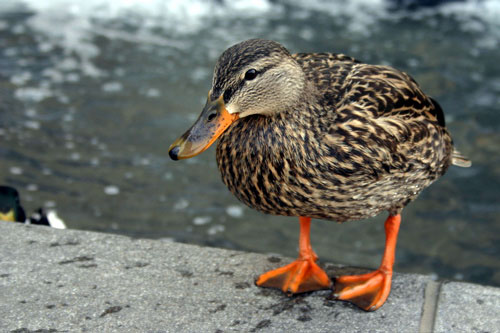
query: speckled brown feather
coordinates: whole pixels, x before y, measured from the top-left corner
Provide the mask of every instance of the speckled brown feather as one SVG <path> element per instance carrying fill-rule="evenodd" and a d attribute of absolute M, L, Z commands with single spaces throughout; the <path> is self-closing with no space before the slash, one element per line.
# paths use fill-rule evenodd
<path fill-rule="evenodd" d="M 367 218 L 387 209 L 392 215 L 398 213 L 425 188 L 444 173 L 452 162 L 453 143 L 444 125 L 444 117 L 438 104 L 422 92 L 415 81 L 405 73 L 389 67 L 363 64 L 350 57 L 339 54 L 322 53 L 318 54 L 295 54 L 291 56 L 303 69 L 307 82 L 299 103 L 289 109 L 269 116 L 253 115 L 238 120 L 221 136 L 217 146 L 217 161 L 224 183 L 237 198 L 249 206 L 263 212 L 277 215 L 300 216 L 334 220 L 339 222 Z M 244 52 L 240 50 L 226 51 L 216 67 L 216 71 L 229 73 L 237 71 L 243 60 L 239 59 L 245 54 L 255 58 L 267 55 L 261 48 L 256 56 L 250 48 Z"/>

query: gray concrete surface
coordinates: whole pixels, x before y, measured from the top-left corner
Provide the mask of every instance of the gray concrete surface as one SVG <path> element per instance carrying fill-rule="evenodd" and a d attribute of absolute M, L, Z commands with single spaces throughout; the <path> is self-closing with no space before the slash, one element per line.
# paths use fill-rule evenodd
<path fill-rule="evenodd" d="M 424 332 L 433 330 L 437 332 L 500 332 L 500 290 L 495 288 L 455 282 L 438 283 L 425 276 L 395 273 L 392 293 L 384 306 L 376 312 L 366 313 L 347 303 L 331 300 L 329 290 L 289 297 L 276 290 L 257 288 L 253 282 L 258 274 L 288 262 L 289 258 L 193 246 L 168 241 L 133 239 L 122 236 L 72 230 L 55 230 L 51 228 L 0 222 L 0 332 L 340 332 Z M 353 270 L 330 264 L 323 264 L 330 276 Z"/>

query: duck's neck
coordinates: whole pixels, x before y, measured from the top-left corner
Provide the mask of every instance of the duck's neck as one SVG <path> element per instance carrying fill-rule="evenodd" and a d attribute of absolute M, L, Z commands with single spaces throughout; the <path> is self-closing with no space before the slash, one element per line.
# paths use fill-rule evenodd
<path fill-rule="evenodd" d="M 318 103 L 318 93 L 315 87 L 304 76 L 301 88 L 290 100 L 283 104 L 281 110 L 268 115 L 251 115 L 240 119 L 227 129 L 218 142 L 217 151 L 218 155 L 228 154 L 235 158 L 245 155 L 263 159 L 280 159 L 284 158 L 297 159 L 304 151 L 301 147 L 307 139 L 307 133 L 317 122 L 318 116 L 316 112 Z"/>

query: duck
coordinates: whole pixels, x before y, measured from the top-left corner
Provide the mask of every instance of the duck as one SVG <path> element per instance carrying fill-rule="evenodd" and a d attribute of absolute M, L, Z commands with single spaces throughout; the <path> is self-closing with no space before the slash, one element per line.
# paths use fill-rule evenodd
<path fill-rule="evenodd" d="M 18 191 L 14 188 L 9 186 L 0 186 L 0 220 L 14 222 L 20 222 L 24 223 L 26 219 L 26 214 L 23 208 L 20 203 L 20 199 Z"/>
<path fill-rule="evenodd" d="M 251 39 L 233 45 L 222 53 L 215 65 L 212 83 L 204 108 L 192 127 L 171 144 L 168 155 L 174 160 L 186 159 L 200 154 L 216 141 L 216 161 L 224 184 L 244 204 L 266 214 L 299 217 L 299 257 L 289 264 L 262 274 L 256 281 L 256 286 L 280 289 L 288 295 L 324 289 L 333 289 L 334 298 L 352 303 L 366 311 L 378 310 L 390 295 L 396 246 L 403 208 L 412 201 L 426 188 L 445 173 L 450 166 L 469 167 L 472 163 L 454 148 L 452 138 L 445 125 L 444 113 L 437 101 L 425 94 L 414 79 L 404 72 L 389 66 L 367 64 L 341 53 L 291 53 L 278 42 L 261 39 Z M 374 271 L 359 275 L 343 275 L 331 279 L 317 263 L 318 257 L 311 245 L 310 237 L 311 219 L 323 219 L 341 223 L 372 217 L 386 211 L 389 215 L 384 223 L 386 242 L 380 266 Z"/>
<path fill-rule="evenodd" d="M 0 220 L 11 222 L 17 222 L 27 224 L 43 225 L 58 229 L 66 229 L 66 224 L 57 214 L 54 210 L 45 211 L 42 207 L 37 209 L 27 218 L 25 211 L 21 204 L 19 193 L 15 188 L 3 185 L 0 188 Z"/>

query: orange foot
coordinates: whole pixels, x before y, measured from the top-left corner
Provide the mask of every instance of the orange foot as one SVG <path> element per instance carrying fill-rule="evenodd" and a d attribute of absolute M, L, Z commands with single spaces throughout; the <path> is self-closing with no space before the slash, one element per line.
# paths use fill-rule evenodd
<path fill-rule="evenodd" d="M 331 282 L 326 274 L 315 262 L 315 258 L 311 257 L 309 258 L 300 258 L 285 266 L 262 274 L 256 282 L 257 286 L 277 288 L 287 293 L 300 293 L 310 291 L 330 288 Z"/>
<path fill-rule="evenodd" d="M 392 272 L 384 272 L 380 270 L 377 270 L 373 272 L 361 275 L 345 276 L 341 276 L 335 280 L 335 287 L 334 296 L 340 300 L 348 301 L 367 311 L 374 311 L 384 304 L 390 292 L 391 286 Z"/>
<path fill-rule="evenodd" d="M 385 224 L 386 241 L 384 253 L 380 267 L 376 271 L 362 275 L 346 276 L 341 276 L 336 279 L 334 295 L 337 299 L 348 301 L 367 311 L 375 311 L 384 304 L 390 292 L 397 237 L 401 219 L 400 214 L 387 217 Z"/>
<path fill-rule="evenodd" d="M 315 263 L 317 256 L 312 249 L 310 243 L 310 225 L 311 219 L 307 217 L 300 217 L 299 258 L 293 262 L 283 267 L 262 274 L 256 282 L 257 286 L 277 288 L 287 293 L 300 293 L 310 291 L 330 288 L 331 282 L 326 273 Z"/>

